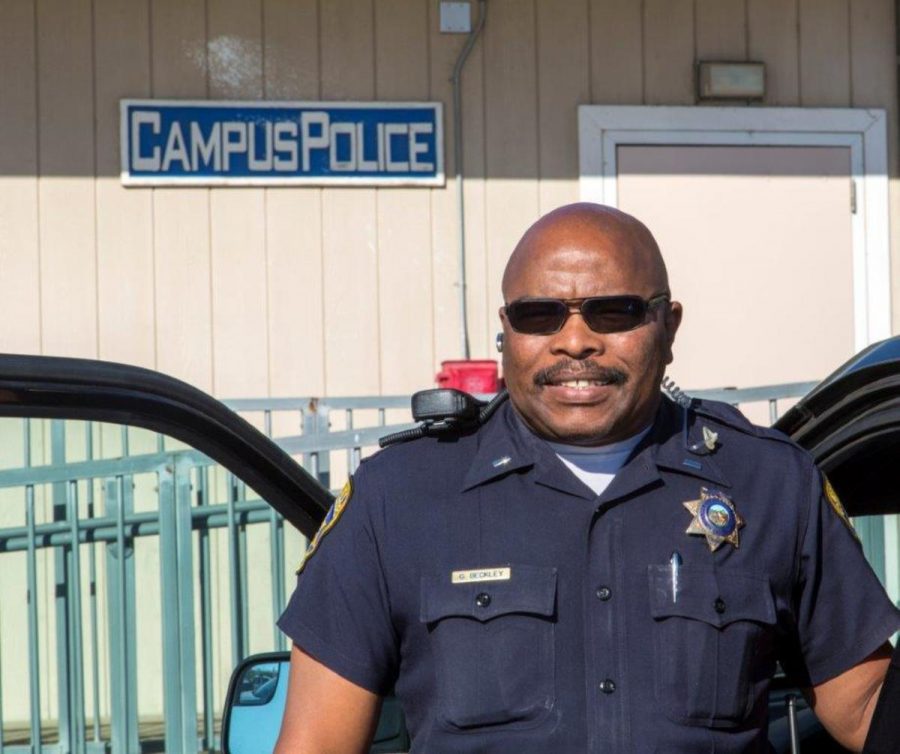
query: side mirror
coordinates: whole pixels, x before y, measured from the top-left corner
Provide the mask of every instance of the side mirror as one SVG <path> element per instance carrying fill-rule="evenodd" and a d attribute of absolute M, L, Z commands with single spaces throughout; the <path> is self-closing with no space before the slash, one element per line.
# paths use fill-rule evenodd
<path fill-rule="evenodd" d="M 222 754 L 271 754 L 277 741 L 286 702 L 291 655 L 287 652 L 274 652 L 254 655 L 244 659 L 232 673 L 227 693 L 222 725 Z M 394 696 L 384 698 L 376 732 L 370 754 L 407 752 L 409 747 L 409 737 L 401 707 Z"/>
<path fill-rule="evenodd" d="M 226 754 L 271 754 L 278 738 L 287 695 L 290 660 L 289 652 L 279 652 L 254 655 L 243 660 L 232 673 L 227 694 L 222 726 L 222 751 Z"/>

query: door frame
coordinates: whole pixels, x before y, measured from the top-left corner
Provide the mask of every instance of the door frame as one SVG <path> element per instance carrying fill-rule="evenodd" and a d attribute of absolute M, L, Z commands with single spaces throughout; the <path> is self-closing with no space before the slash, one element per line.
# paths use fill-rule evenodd
<path fill-rule="evenodd" d="M 856 207 L 851 215 L 854 322 L 854 342 L 857 350 L 891 336 L 891 303 L 887 153 L 887 118 L 884 109 L 624 106 L 581 105 L 578 114 L 579 133 L 580 199 L 617 207 L 617 146 L 626 145 L 824 146 L 849 148 Z"/>

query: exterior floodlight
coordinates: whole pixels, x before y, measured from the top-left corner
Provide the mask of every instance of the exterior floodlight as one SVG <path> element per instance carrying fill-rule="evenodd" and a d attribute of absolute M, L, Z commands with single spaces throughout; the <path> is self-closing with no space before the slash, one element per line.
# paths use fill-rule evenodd
<path fill-rule="evenodd" d="M 725 62 L 699 61 L 698 66 L 698 97 L 702 100 L 714 99 L 718 100 L 726 99 L 761 100 L 765 94 L 765 64 L 760 62 Z"/>

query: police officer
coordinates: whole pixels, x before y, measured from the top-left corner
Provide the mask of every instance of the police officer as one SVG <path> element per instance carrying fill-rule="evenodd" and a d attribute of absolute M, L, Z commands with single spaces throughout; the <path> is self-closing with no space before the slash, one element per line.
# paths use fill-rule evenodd
<path fill-rule="evenodd" d="M 679 406 L 658 390 L 682 315 L 681 305 L 670 299 L 666 269 L 652 235 L 638 220 L 610 208 L 578 203 L 547 214 L 526 232 L 509 261 L 503 280 L 503 366 L 510 399 L 478 430 L 398 444 L 365 461 L 338 499 L 305 556 L 295 593 L 279 624 L 294 642 L 290 687 L 278 752 L 367 752 L 381 696 L 394 688 L 406 712 L 414 753 L 507 752 L 538 754 L 553 752 L 766 752 L 767 690 L 777 661 L 805 688 L 818 717 L 848 747 L 861 750 L 889 659 L 888 637 L 900 627 L 900 617 L 866 562 L 836 496 L 805 453 L 776 431 L 754 426 L 727 405 L 695 401 Z"/>

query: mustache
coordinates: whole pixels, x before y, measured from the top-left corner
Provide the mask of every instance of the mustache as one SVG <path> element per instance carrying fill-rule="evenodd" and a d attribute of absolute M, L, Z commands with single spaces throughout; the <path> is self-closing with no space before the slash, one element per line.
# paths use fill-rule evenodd
<path fill-rule="evenodd" d="M 563 360 L 537 372 L 533 376 L 534 385 L 543 386 L 557 382 L 561 375 L 565 375 L 566 379 L 581 379 L 601 382 L 614 385 L 623 385 L 628 379 L 628 375 L 621 370 L 614 367 L 605 367 L 589 361 Z"/>

